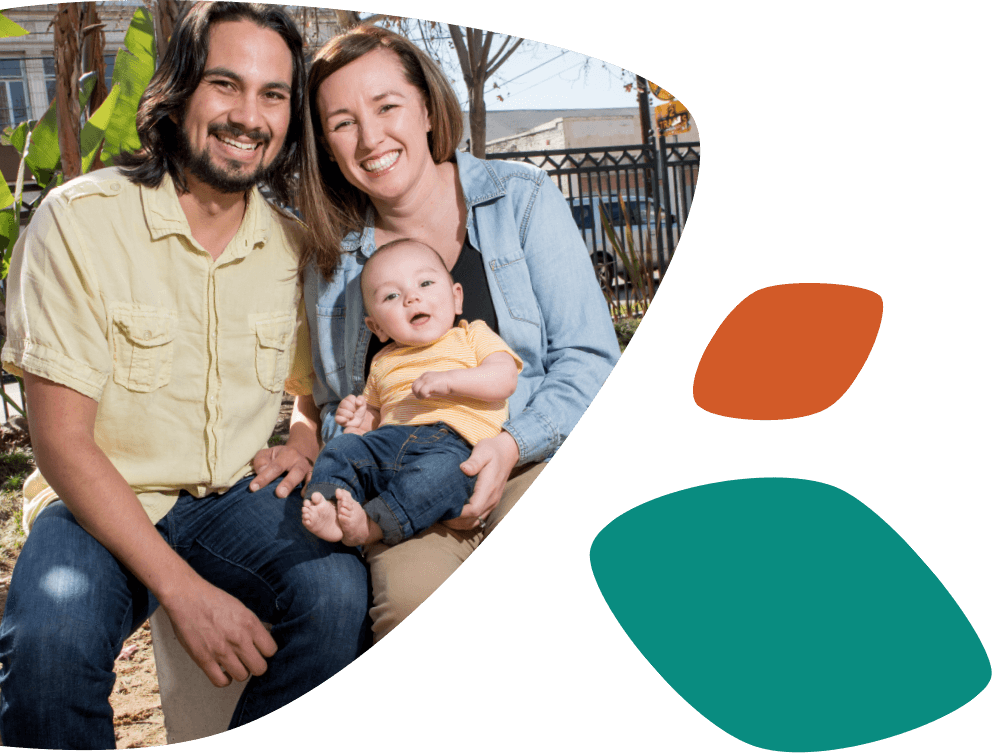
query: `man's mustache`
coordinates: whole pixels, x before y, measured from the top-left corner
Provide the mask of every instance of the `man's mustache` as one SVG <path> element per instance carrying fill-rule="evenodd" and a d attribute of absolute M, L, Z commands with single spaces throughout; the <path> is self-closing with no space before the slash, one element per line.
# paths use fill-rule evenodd
<path fill-rule="evenodd" d="M 230 125 L 222 124 L 209 126 L 208 131 L 208 135 L 225 135 L 231 138 L 245 137 L 251 140 L 261 142 L 263 146 L 268 144 L 271 140 L 271 134 L 259 129 L 248 131 Z"/>

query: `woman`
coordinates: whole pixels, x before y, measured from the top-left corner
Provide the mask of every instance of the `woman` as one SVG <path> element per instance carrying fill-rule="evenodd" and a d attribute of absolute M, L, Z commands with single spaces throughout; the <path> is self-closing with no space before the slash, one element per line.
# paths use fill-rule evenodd
<path fill-rule="evenodd" d="M 341 430 L 332 418 L 341 397 L 361 392 L 375 346 L 366 324 L 357 277 L 375 248 L 402 237 L 415 238 L 436 249 L 465 292 L 465 319 L 484 319 L 525 361 L 516 392 L 509 400 L 510 419 L 497 437 L 479 442 L 461 470 L 476 478 L 475 490 L 460 518 L 437 525 L 396 546 L 373 545 L 366 552 L 374 585 L 373 632 L 377 641 L 433 592 L 481 542 L 523 493 L 577 422 L 620 356 L 613 328 L 584 244 L 562 195 L 540 169 L 518 163 L 484 162 L 456 150 L 462 132 L 462 116 L 455 93 L 432 60 L 405 38 L 376 27 L 360 27 L 330 41 L 316 56 L 309 75 L 305 142 L 306 162 L 300 203 L 309 229 L 302 264 L 315 370 L 314 400 L 320 411 L 324 442 Z"/>

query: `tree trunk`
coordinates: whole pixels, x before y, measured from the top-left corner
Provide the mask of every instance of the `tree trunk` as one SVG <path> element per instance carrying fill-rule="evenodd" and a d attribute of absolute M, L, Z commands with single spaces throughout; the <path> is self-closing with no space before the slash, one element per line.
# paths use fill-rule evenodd
<path fill-rule="evenodd" d="M 80 73 L 80 57 L 79 34 L 80 26 L 79 5 L 75 3 L 59 3 L 54 26 L 54 53 L 56 76 L 56 97 L 58 117 L 58 132 L 62 167 L 66 182 L 81 174 L 80 133 L 80 114 L 78 84 Z"/>
<path fill-rule="evenodd" d="M 486 108 L 484 98 L 484 81 L 476 79 L 469 88 L 469 106 L 470 142 L 471 154 L 480 159 L 485 159 L 486 151 Z"/>
<path fill-rule="evenodd" d="M 360 24 L 361 22 L 358 12 L 345 10 L 334 10 L 339 28 L 343 31 L 350 29 Z"/>
<path fill-rule="evenodd" d="M 91 117 L 106 99 L 108 92 L 105 81 L 105 34 L 97 13 L 96 1 L 83 4 L 82 23 L 83 32 L 82 41 L 83 46 L 82 67 L 84 71 L 92 71 L 97 74 L 94 88 L 88 104 L 88 112 Z"/>
<path fill-rule="evenodd" d="M 156 59 L 160 63 L 175 27 L 181 10 L 184 4 L 178 0 L 157 0 L 153 3 L 145 3 L 152 14 L 156 37 Z"/>

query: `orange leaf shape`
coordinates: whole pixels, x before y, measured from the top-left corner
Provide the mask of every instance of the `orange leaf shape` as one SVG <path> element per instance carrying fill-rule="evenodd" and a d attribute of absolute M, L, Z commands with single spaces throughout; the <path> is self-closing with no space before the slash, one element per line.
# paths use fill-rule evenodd
<path fill-rule="evenodd" d="M 758 420 L 781 420 L 811 415 L 829 408 L 848 390 L 863 366 L 873 346 L 882 319 L 882 298 L 871 290 L 841 285 L 805 283 L 774 286 L 756 291 L 741 302 L 722 323 L 708 345 L 697 368 L 693 389 L 695 403 L 706 411 L 727 417 Z"/>

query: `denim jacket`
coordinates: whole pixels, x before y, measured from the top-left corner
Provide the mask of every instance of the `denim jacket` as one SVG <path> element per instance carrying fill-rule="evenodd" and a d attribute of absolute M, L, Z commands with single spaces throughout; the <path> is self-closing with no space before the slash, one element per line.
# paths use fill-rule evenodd
<path fill-rule="evenodd" d="M 469 242 L 481 252 L 497 318 L 500 335 L 525 363 L 514 394 L 509 399 L 509 420 L 502 426 L 518 443 L 521 464 L 545 460 L 555 452 L 592 401 L 618 359 L 619 348 L 606 303 L 596 279 L 587 250 L 566 201 L 544 171 L 526 164 L 500 161 L 482 161 L 466 153 L 457 152 L 456 163 L 468 213 L 467 228 Z M 358 277 L 363 264 L 375 250 L 373 216 L 370 209 L 363 232 L 349 234 L 342 243 L 342 258 L 332 281 L 327 281 L 312 267 L 306 271 L 304 287 L 315 373 L 313 396 L 322 416 L 322 437 L 325 442 L 340 432 L 333 415 L 342 396 L 360 393 L 364 386 L 364 365 L 371 334 L 364 322 L 365 314 Z"/>

